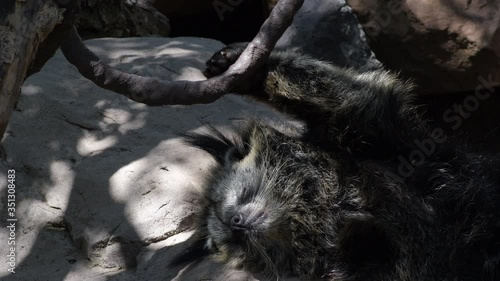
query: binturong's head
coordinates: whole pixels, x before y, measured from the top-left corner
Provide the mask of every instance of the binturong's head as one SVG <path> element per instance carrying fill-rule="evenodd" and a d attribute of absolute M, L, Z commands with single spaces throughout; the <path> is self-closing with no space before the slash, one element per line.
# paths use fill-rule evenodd
<path fill-rule="evenodd" d="M 208 152 L 214 156 L 219 164 L 213 170 L 205 191 L 205 204 L 199 218 L 197 227 L 198 234 L 205 247 L 216 260 L 237 268 L 244 268 L 256 272 L 277 275 L 281 274 L 288 269 L 290 253 L 291 237 L 289 223 L 290 199 L 279 186 L 284 186 L 281 170 L 283 166 L 280 162 L 269 159 L 269 144 L 265 144 L 265 133 L 261 128 L 255 127 L 245 132 L 236 139 L 229 138 L 212 128 L 210 134 L 188 134 L 185 138 L 187 142 Z"/>

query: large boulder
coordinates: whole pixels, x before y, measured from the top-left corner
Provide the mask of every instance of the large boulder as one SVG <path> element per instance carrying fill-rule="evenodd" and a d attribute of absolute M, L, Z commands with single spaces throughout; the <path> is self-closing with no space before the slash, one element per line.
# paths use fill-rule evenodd
<path fill-rule="evenodd" d="M 348 4 L 353 8 L 370 40 L 370 45 L 380 61 L 390 68 L 402 71 L 405 76 L 414 77 L 422 93 L 438 93 L 474 90 L 486 80 L 498 86 L 500 81 L 500 1 L 472 0 L 427 1 L 417 0 L 347 0 Z"/>
<path fill-rule="evenodd" d="M 320 59 L 332 62 L 337 65 L 357 68 L 363 70 L 368 70 L 382 67 L 380 63 L 376 58 L 368 45 L 363 31 L 351 9 L 344 0 L 322 1 L 324 0 L 306 0 L 301 8 L 298 12 L 291 26 L 277 43 L 277 47 L 286 48 L 292 48 Z"/>

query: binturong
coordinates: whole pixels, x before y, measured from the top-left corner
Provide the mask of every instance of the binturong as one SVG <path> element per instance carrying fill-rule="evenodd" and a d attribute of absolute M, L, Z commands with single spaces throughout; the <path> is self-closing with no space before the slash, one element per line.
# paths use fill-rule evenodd
<path fill-rule="evenodd" d="M 411 84 L 384 70 L 365 72 L 342 68 L 293 52 L 275 51 L 249 85 L 242 86 L 238 93 L 249 96 L 303 121 L 304 129 L 279 128 L 263 120 L 250 120 L 229 135 L 209 126 L 204 133 L 187 133 L 184 138 L 186 142 L 207 152 L 216 160 L 205 185 L 203 201 L 196 225 L 195 242 L 190 253 L 207 254 L 212 258 L 230 266 L 278 277 L 290 272 L 306 280 L 319 279 L 342 281 L 422 281 L 427 280 L 500 281 L 500 159 L 499 155 L 477 154 L 430 129 L 414 104 Z M 207 77 L 219 74 L 229 67 L 238 57 L 245 45 L 235 44 L 220 50 L 207 62 Z M 413 166 L 411 173 L 400 173 L 402 159 Z M 423 146 L 430 152 L 418 158 L 414 155 Z"/>

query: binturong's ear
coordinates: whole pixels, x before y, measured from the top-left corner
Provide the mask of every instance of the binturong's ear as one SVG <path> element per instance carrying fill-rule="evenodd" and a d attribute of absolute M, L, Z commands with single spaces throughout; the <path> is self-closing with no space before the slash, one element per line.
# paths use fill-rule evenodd
<path fill-rule="evenodd" d="M 233 146 L 229 148 L 225 155 L 224 160 L 224 164 L 226 165 L 230 165 L 234 163 L 242 160 L 248 152 L 244 149 L 239 148 L 235 146 Z"/>
<path fill-rule="evenodd" d="M 203 133 L 197 133 L 189 132 L 182 135 L 183 139 L 186 143 L 205 151 L 212 155 L 218 163 L 225 166 L 230 165 L 243 159 L 249 153 L 249 147 L 245 139 L 247 139 L 244 135 L 234 136 L 228 136 L 210 125 L 206 125 L 207 132 Z"/>

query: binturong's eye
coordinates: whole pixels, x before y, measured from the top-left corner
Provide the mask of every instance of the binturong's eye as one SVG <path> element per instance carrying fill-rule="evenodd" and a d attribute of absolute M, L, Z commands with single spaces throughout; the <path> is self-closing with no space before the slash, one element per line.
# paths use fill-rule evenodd
<path fill-rule="evenodd" d="M 226 164 L 231 164 L 240 161 L 245 157 L 245 153 L 236 147 L 232 147 L 230 148 L 229 148 L 225 156 L 225 158 L 224 160 Z"/>
<path fill-rule="evenodd" d="M 256 195 L 257 189 L 256 187 L 252 187 L 248 185 L 244 185 L 241 187 L 240 194 L 239 192 L 237 203 L 240 204 L 244 204 L 250 202 Z"/>

